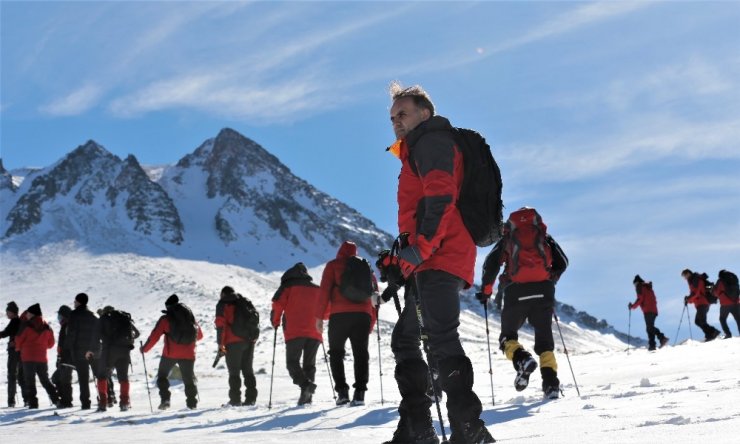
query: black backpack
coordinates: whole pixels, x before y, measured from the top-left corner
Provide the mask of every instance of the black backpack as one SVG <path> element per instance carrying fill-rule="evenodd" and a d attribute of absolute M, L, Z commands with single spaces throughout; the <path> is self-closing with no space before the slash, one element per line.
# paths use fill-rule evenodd
<path fill-rule="evenodd" d="M 460 128 L 456 128 L 456 139 L 463 155 L 464 167 L 464 176 L 457 203 L 464 224 L 478 248 L 492 245 L 501 238 L 503 223 L 502 182 L 500 170 L 492 155 L 490 147 L 482 136 L 474 130 Z"/>
<path fill-rule="evenodd" d="M 178 303 L 167 308 L 167 314 L 170 325 L 170 330 L 168 335 L 175 343 L 182 344 L 191 344 L 196 342 L 198 328 L 194 316 L 189 308 L 182 303 Z"/>
<path fill-rule="evenodd" d="M 347 259 L 344 270 L 341 277 L 339 288 L 342 295 L 349 300 L 356 303 L 363 303 L 372 296 L 374 290 L 371 265 L 368 261 L 358 256 L 352 256 Z"/>
<path fill-rule="evenodd" d="M 705 297 L 710 304 L 714 304 L 718 302 L 718 298 L 714 295 L 712 291 L 714 287 L 714 283 L 708 280 L 708 276 L 705 272 L 700 275 L 704 280 L 705 284 Z"/>
<path fill-rule="evenodd" d="M 134 348 L 135 339 L 139 337 L 140 333 L 134 324 L 130 314 L 126 312 L 118 310 L 113 310 L 107 314 L 102 318 L 103 324 L 103 337 L 106 342 L 111 345 L 127 346 L 130 350 Z"/>
<path fill-rule="evenodd" d="M 232 333 L 239 337 L 253 342 L 259 338 L 260 331 L 259 326 L 259 314 L 251 302 L 238 293 L 236 296 L 234 318 L 231 328 Z"/>
<path fill-rule="evenodd" d="M 740 298 L 740 290 L 737 275 L 729 271 L 725 270 L 721 270 L 719 273 L 719 278 L 724 284 L 726 293 L 729 298 L 737 302 Z"/>

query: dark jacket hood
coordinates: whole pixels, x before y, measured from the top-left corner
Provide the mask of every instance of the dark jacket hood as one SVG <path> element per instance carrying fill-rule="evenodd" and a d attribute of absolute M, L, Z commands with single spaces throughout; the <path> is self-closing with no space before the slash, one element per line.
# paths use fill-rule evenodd
<path fill-rule="evenodd" d="M 409 147 L 413 147 L 424 134 L 437 131 L 451 131 L 454 129 L 448 119 L 438 115 L 436 115 L 422 122 L 415 128 L 406 135 L 406 142 Z"/>
<path fill-rule="evenodd" d="M 281 278 L 281 285 L 285 285 L 291 281 L 312 281 L 312 277 L 308 273 L 306 266 L 302 263 L 297 263 L 283 274 Z"/>

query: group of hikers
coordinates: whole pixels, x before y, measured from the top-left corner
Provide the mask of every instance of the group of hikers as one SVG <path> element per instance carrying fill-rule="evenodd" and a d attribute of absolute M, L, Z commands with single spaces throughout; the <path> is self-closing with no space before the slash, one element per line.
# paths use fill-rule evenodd
<path fill-rule="evenodd" d="M 316 389 L 316 356 L 323 343 L 324 322 L 328 320 L 330 366 L 338 405 L 363 405 L 369 376 L 369 337 L 377 320 L 380 304 L 392 300 L 399 316 L 390 339 L 395 365 L 394 375 L 401 398 L 397 426 L 388 444 L 439 444 L 430 409 L 436 402 L 443 441 L 447 437 L 438 402 L 445 396 L 451 444 L 495 443 L 481 416 L 482 404 L 474 389 L 474 369 L 462 346 L 459 335 L 461 290 L 472 287 L 477 247 L 494 246 L 484 263 L 481 290 L 475 295 L 487 311 L 491 298 L 501 311 L 500 349 L 516 370 L 513 385 L 518 392 L 526 389 L 531 375 L 540 368 L 542 397 L 553 400 L 561 394 L 551 323 L 555 316 L 555 287 L 569 261 L 537 211 L 527 206 L 513 212 L 504 223 L 500 172 L 484 139 L 476 132 L 453 127 L 447 118 L 437 115 L 428 93 L 420 85 L 404 88 L 395 81 L 391 85 L 390 121 L 397 141 L 386 149 L 401 161 L 397 194 L 399 235 L 389 250 L 381 251 L 375 264 L 381 281 L 388 284 L 380 296 L 370 263 L 357 255 L 357 246 L 348 240 L 341 245 L 336 258 L 325 266 L 320 284 L 315 284 L 304 263 L 297 263 L 284 273 L 272 300 L 273 360 L 278 328 L 282 327 L 285 340 L 286 367 L 294 384 L 299 387 L 298 405 L 310 404 Z M 77 371 L 82 409 L 90 408 L 89 370 L 97 380 L 99 411 L 109 407 L 109 376 L 115 368 L 120 386 L 120 409 L 130 408 L 127 370 L 137 333 L 128 314 L 106 306 L 98 319 L 87 307 L 88 297 L 83 292 L 75 297 L 75 309 L 59 308 L 58 378 L 55 386 L 47 376 L 46 350 L 54 346 L 54 336 L 35 303 L 19 317 L 16 304 L 7 304 L 11 324 L 2 335 L 11 336 L 9 346 L 9 405 L 14 405 L 16 376 L 22 368 L 24 398 L 30 408 L 38 408 L 34 384 L 36 375 L 54 403 L 61 407 L 71 406 L 71 372 Z M 217 354 L 214 368 L 223 356 L 229 373 L 229 406 L 254 405 L 257 393 L 252 365 L 255 343 L 259 335 L 259 317 L 251 302 L 226 285 L 216 307 Z M 174 294 L 165 301 L 166 310 L 139 351 L 146 353 L 164 336 L 164 347 L 157 374 L 161 410 L 170 407 L 169 372 L 178 365 L 184 384 L 187 408 L 196 408 L 198 400 L 194 366 L 196 341 L 204 336 L 191 311 Z M 345 343 L 350 340 L 354 367 L 353 392 L 351 398 L 344 367 Z M 534 356 L 519 341 L 518 331 L 527 320 L 534 330 Z M 701 284 L 693 284 L 697 289 L 691 301 L 700 307 Z M 650 305 L 638 298 L 635 307 Z M 398 296 L 403 288 L 403 307 Z"/>
<path fill-rule="evenodd" d="M 719 320 L 724 333 L 724 339 L 732 338 L 732 333 L 726 320 L 731 314 L 735 320 L 740 335 L 740 310 L 738 282 L 738 277 L 729 270 L 719 270 L 716 282 L 712 283 L 706 273 L 698 273 L 687 268 L 681 272 L 681 276 L 687 281 L 690 293 L 684 297 L 684 312 L 688 313 L 688 304 L 693 304 L 696 310 L 695 324 L 703 331 L 705 342 L 714 340 L 720 335 L 720 331 L 708 323 L 707 318 L 710 305 L 719 302 L 720 306 L 720 313 Z M 648 351 L 656 350 L 656 337 L 658 341 L 657 347 L 662 348 L 670 341 L 655 325 L 655 321 L 658 315 L 657 301 L 653 287 L 652 282 L 646 282 L 637 274 L 633 280 L 637 296 L 636 301 L 628 303 L 628 309 L 632 310 L 640 307 L 643 311 L 648 338 Z M 684 320 L 682 311 L 681 320 Z"/>

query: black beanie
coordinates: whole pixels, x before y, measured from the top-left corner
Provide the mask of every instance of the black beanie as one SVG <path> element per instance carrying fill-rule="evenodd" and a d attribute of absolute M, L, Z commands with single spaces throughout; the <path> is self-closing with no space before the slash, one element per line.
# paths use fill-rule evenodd
<path fill-rule="evenodd" d="M 58 310 L 58 314 L 62 316 L 64 318 L 68 318 L 71 314 L 72 310 L 69 306 L 65 305 L 61 305 Z"/>
<path fill-rule="evenodd" d="M 633 280 L 633 284 L 642 283 L 644 283 L 644 280 L 639 275 L 635 275 L 635 276 Z"/>
<path fill-rule="evenodd" d="M 36 304 L 31 305 L 26 311 L 36 316 L 41 316 L 42 314 L 40 306 L 37 302 Z"/>
<path fill-rule="evenodd" d="M 176 294 L 172 294 L 165 302 L 165 306 L 168 306 L 175 305 L 179 303 L 179 299 L 177 295 Z"/>
<path fill-rule="evenodd" d="M 17 304 L 13 301 L 12 301 L 8 303 L 6 309 L 7 312 L 11 312 L 17 314 L 19 313 L 19 308 Z"/>
<path fill-rule="evenodd" d="M 80 304 L 86 306 L 88 303 L 88 295 L 84 293 L 80 293 L 76 295 L 75 300 L 76 301 Z"/>
<path fill-rule="evenodd" d="M 224 295 L 231 295 L 235 293 L 233 287 L 229 286 L 224 286 L 221 291 L 221 294 Z"/>
<path fill-rule="evenodd" d="M 686 268 L 681 272 L 681 276 L 684 276 L 693 274 L 693 273 L 690 269 Z"/>

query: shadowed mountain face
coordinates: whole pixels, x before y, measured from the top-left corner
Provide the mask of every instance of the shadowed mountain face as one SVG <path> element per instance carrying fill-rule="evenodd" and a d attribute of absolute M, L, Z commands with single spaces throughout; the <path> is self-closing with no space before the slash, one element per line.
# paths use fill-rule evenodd
<path fill-rule="evenodd" d="M 364 256 L 371 258 L 381 249 L 390 246 L 392 238 L 355 210 L 313 187 L 295 175 L 275 157 L 255 142 L 230 129 L 224 129 L 214 138 L 208 140 L 174 165 L 160 168 L 160 175 L 148 174 L 133 155 L 122 160 L 92 140 L 79 147 L 52 166 L 30 173 L 17 188 L 10 174 L 0 165 L 0 190 L 3 194 L 2 217 L 3 248 L 34 249 L 46 244 L 71 240 L 95 252 L 128 252 L 179 257 L 248 266 L 258 270 L 283 270 L 299 260 L 313 266 L 333 258 L 339 245 L 346 240 L 354 241 Z"/>

